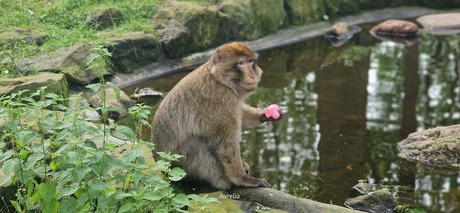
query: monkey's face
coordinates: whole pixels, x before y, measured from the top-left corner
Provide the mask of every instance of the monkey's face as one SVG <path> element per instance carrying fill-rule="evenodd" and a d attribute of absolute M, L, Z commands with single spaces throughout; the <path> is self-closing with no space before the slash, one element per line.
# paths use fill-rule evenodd
<path fill-rule="evenodd" d="M 258 66 L 257 68 L 255 61 L 255 58 L 249 57 L 241 57 L 237 62 L 235 66 L 236 69 L 239 73 L 239 83 L 242 89 L 248 92 L 251 92 L 257 89 L 257 85 L 259 81 L 260 75 L 260 73 L 257 73 Z"/>
<path fill-rule="evenodd" d="M 255 90 L 260 79 L 262 71 L 256 64 L 257 54 L 253 51 L 251 47 L 246 44 L 238 42 L 232 42 L 234 43 L 225 44 L 218 48 L 212 58 L 214 73 L 218 79 L 221 79 L 222 83 L 231 87 L 234 91 L 240 95 L 245 95 Z"/>

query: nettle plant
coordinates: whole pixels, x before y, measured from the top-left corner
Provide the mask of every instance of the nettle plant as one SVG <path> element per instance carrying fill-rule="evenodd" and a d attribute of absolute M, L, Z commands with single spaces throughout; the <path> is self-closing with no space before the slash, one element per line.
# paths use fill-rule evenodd
<path fill-rule="evenodd" d="M 95 123 L 99 118 L 86 115 L 86 100 L 79 95 L 64 99 L 54 94 L 46 94 L 43 88 L 29 96 L 23 98 L 23 92 L 0 98 L 0 127 L 2 132 L 0 138 L 0 166 L 5 174 L 4 179 L 11 179 L 17 188 L 16 194 L 17 200 L 0 201 L 13 206 L 17 212 L 39 211 L 46 212 L 164 212 L 176 211 L 180 212 L 194 200 L 205 203 L 214 202 L 215 199 L 176 192 L 170 184 L 174 181 L 178 181 L 186 175 L 181 168 L 171 168 L 171 161 L 177 161 L 181 156 L 159 153 L 164 158 L 154 163 L 145 161 L 144 155 L 152 153 L 153 144 L 140 138 L 143 124 L 148 127 L 149 107 L 139 104 L 129 109 L 129 115 L 136 125 L 136 132 L 126 126 L 118 125 L 112 121 Z M 71 108 L 65 105 L 67 101 L 72 102 L 75 107 Z M 110 111 L 110 107 L 102 106 L 100 111 Z M 126 144 L 120 149 L 120 141 Z M 198 205 L 205 209 L 207 205 Z"/>
<path fill-rule="evenodd" d="M 0 98 L 0 167 L 5 175 L 0 181 L 0 185 L 8 180 L 16 186 L 16 200 L 0 200 L 3 205 L 12 207 L 18 212 L 182 212 L 193 202 L 198 202 L 197 208 L 205 209 L 208 203 L 217 201 L 216 199 L 191 194 L 187 195 L 179 192 L 171 186 L 172 182 L 180 180 L 186 175 L 181 168 L 171 168 L 171 162 L 179 160 L 181 156 L 159 153 L 162 159 L 155 162 L 147 161 L 144 156 L 151 155 L 151 150 L 155 148 L 151 142 L 142 140 L 140 136 L 145 126 L 149 126 L 150 109 L 147 105 L 137 104 L 129 109 L 128 115 L 134 124 L 134 128 L 119 125 L 106 115 L 115 108 L 103 104 L 96 109 L 89 108 L 86 99 L 80 94 L 64 98 L 55 94 L 45 92 L 45 87 L 35 92 L 24 91 L 6 96 Z M 119 90 L 113 84 L 102 82 L 87 87 L 102 92 L 102 98 L 106 100 L 105 89 Z M 102 118 L 85 113 L 88 109 L 100 111 Z M 0 210 L 8 212 L 10 208 L 5 207 Z"/>

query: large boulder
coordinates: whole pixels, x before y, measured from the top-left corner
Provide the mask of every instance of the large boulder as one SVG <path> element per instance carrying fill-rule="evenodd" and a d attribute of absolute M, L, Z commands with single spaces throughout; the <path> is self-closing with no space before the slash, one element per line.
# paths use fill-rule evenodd
<path fill-rule="evenodd" d="M 88 61 L 87 59 L 90 54 L 95 52 L 90 44 L 84 44 L 80 43 L 70 47 L 61 48 L 50 54 L 41 54 L 32 58 L 27 58 L 21 61 L 19 68 L 21 72 L 28 73 L 41 72 L 46 71 L 64 73 L 69 81 L 79 85 L 85 85 L 90 83 L 101 75 L 106 75 L 110 73 L 105 68 L 95 69 L 92 68 L 87 65 Z"/>
<path fill-rule="evenodd" d="M 97 30 L 102 30 L 110 27 L 119 25 L 121 22 L 123 17 L 120 9 L 115 7 L 99 7 L 92 11 L 89 16 L 88 24 L 93 27 Z"/>
<path fill-rule="evenodd" d="M 322 0 L 285 0 L 285 8 L 290 24 L 295 25 L 301 25 L 321 20 L 323 15 L 325 11 L 324 9 L 324 5 Z"/>
<path fill-rule="evenodd" d="M 460 171 L 460 125 L 454 125 L 452 126 L 440 127 L 412 133 L 404 140 L 398 143 L 399 157 L 415 162 L 418 162 L 433 168 Z"/>
<path fill-rule="evenodd" d="M 423 26 L 423 29 L 430 32 L 442 34 L 451 34 L 448 32 L 457 33 L 460 31 L 460 13 L 443 13 L 445 14 L 440 14 L 428 15 L 417 18 L 416 21 Z"/>
<path fill-rule="evenodd" d="M 119 36 L 108 39 L 105 45 L 112 54 L 111 60 L 116 70 L 120 72 L 127 73 L 131 72 L 136 69 L 157 61 L 162 57 L 162 53 L 160 41 L 151 34 L 147 34 L 143 32 L 129 32 Z"/>
<path fill-rule="evenodd" d="M 11 28 L 1 29 L 0 30 L 0 46 L 6 45 L 10 43 L 23 42 L 34 43 L 38 45 L 40 45 L 44 43 L 48 36 L 49 35 L 45 32 L 41 30 L 35 29 L 26 29 L 14 27 Z"/>
<path fill-rule="evenodd" d="M 383 22 L 373 27 L 370 31 L 370 33 L 378 35 L 389 36 L 408 37 L 412 37 L 416 36 L 418 29 L 417 25 L 415 23 L 408 21 L 391 19 Z"/>
<path fill-rule="evenodd" d="M 283 0 L 224 0 L 219 6 L 219 10 L 229 18 L 230 39 L 235 40 L 253 40 L 276 32 L 285 23 L 286 13 L 285 13 Z"/>
<path fill-rule="evenodd" d="M 30 90 L 25 95 L 26 96 L 32 92 L 36 91 L 42 87 L 46 86 L 45 92 L 50 93 L 54 93 L 62 96 L 67 97 L 68 85 L 64 74 L 44 72 L 36 74 L 38 75 L 27 76 L 9 79 L 4 79 L 0 80 L 0 97 L 7 94 L 16 93 L 25 90 Z"/>
<path fill-rule="evenodd" d="M 170 1 L 163 6 L 153 17 L 154 28 L 159 36 L 163 47 L 165 57 L 174 59 L 182 57 L 192 53 L 202 51 L 222 44 L 228 41 L 229 34 L 228 27 L 228 19 L 222 13 L 217 10 L 217 6 L 202 6 L 189 2 L 182 2 Z"/>

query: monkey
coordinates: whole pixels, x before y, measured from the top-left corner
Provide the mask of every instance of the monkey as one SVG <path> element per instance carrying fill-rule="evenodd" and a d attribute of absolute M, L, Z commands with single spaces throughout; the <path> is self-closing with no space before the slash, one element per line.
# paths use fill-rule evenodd
<path fill-rule="evenodd" d="M 240 146 L 242 128 L 252 128 L 268 121 L 275 121 L 275 119 L 266 117 L 263 109 L 252 107 L 245 103 L 245 98 L 256 90 L 263 71 L 256 65 L 257 55 L 249 45 L 239 42 L 232 42 L 221 46 L 216 49 L 209 60 L 180 80 L 164 98 L 157 109 L 152 122 L 151 139 L 155 145 L 154 154 L 157 160 L 158 156 L 155 151 L 182 155 L 181 160 L 176 164 L 188 174 L 183 179 L 210 183 L 212 187 L 221 190 L 227 190 L 233 187 L 272 187 L 267 181 L 249 176 L 249 165 L 241 159 Z"/>

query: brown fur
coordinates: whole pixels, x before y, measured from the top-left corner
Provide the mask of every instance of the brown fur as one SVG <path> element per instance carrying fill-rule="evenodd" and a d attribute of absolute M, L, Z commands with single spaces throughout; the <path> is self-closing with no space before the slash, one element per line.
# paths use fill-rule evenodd
<path fill-rule="evenodd" d="M 248 106 L 244 103 L 244 99 L 257 87 L 262 71 L 255 63 L 257 55 L 249 46 L 243 43 L 235 42 L 223 45 L 217 49 L 209 61 L 186 76 L 169 92 L 161 103 L 154 117 L 152 132 L 152 140 L 156 145 L 156 151 L 160 151 L 183 155 L 183 159 L 177 164 L 187 172 L 187 179 L 205 181 L 209 182 L 215 188 L 225 190 L 233 186 L 250 187 L 271 187 L 266 181 L 252 177 L 247 174 L 249 167 L 241 158 L 240 151 L 241 131 L 242 127 L 247 128 L 254 127 L 265 121 L 264 110 Z"/>

